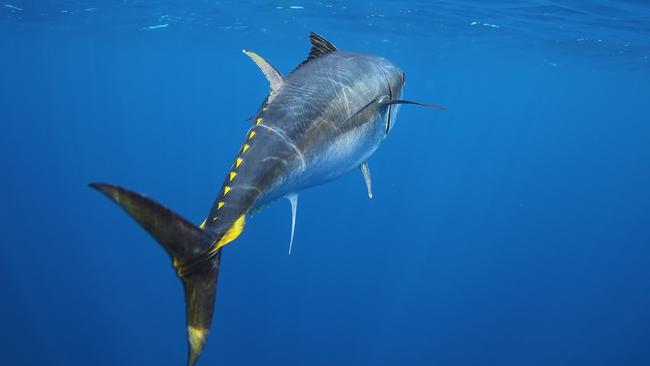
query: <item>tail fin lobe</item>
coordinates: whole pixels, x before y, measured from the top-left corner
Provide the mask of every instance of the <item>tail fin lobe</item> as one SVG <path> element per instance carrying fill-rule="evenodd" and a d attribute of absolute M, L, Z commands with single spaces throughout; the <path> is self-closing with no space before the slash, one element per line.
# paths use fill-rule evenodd
<path fill-rule="evenodd" d="M 188 343 L 189 347 L 188 358 L 188 366 L 194 365 L 203 349 L 211 326 L 221 254 L 220 250 L 214 250 L 216 238 L 198 228 L 177 214 L 149 198 L 118 186 L 101 183 L 92 183 L 91 187 L 101 192 L 120 206 L 144 228 L 151 236 L 155 238 L 171 257 L 173 266 L 184 285 L 187 317 Z"/>
<path fill-rule="evenodd" d="M 187 366 L 194 366 L 205 345 L 211 325 L 216 294 L 216 290 L 221 252 L 219 251 L 203 265 L 195 267 L 191 272 L 184 275 L 181 279 L 184 285 L 187 317 L 188 347 L 188 357 Z"/>

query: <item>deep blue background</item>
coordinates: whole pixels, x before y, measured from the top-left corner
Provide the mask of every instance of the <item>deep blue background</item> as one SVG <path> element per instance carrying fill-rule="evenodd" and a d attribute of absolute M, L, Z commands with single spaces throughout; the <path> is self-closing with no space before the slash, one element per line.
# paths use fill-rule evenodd
<path fill-rule="evenodd" d="M 93 181 L 109 181 L 146 193 L 198 224 L 207 213 L 248 126 L 246 121 L 269 91 L 266 80 L 240 49 L 254 49 L 287 73 L 308 54 L 308 31 L 320 32 L 341 48 L 384 55 L 407 71 L 405 97 L 448 106 L 443 113 L 405 106 L 390 137 L 370 161 L 376 197 L 369 201 L 359 172 L 301 194 L 294 254 L 287 256 L 290 225 L 289 204 L 281 200 L 249 220 L 246 232 L 224 250 L 214 325 L 200 365 L 580 365 L 649 365 L 650 361 L 650 69 L 650 7 L 640 2 L 583 2 L 571 8 L 540 0 L 521 6 L 505 2 L 370 3 L 210 2 L 24 2 L 0 8 L 0 227 L 2 234 L 0 261 L 0 363 L 10 365 L 182 365 L 186 358 L 186 338 L 182 290 L 163 251 L 125 214 L 85 185 Z M 169 24 L 166 28 L 147 30 L 146 26 Z"/>

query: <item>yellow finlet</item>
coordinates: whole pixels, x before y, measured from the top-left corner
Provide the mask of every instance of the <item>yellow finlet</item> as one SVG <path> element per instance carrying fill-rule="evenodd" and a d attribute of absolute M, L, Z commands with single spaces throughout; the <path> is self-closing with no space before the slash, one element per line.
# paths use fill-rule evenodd
<path fill-rule="evenodd" d="M 239 157 L 236 160 L 235 167 L 237 168 L 243 163 L 243 159 Z"/>
<path fill-rule="evenodd" d="M 256 134 L 256 132 L 254 131 L 250 131 L 249 135 L 249 139 L 252 139 Z"/>
<path fill-rule="evenodd" d="M 217 205 L 217 209 L 221 209 L 224 205 L 225 203 L 223 201 L 219 201 Z"/>
<path fill-rule="evenodd" d="M 223 196 L 225 196 L 231 191 L 231 187 L 226 185 L 225 187 L 224 185 L 224 191 Z"/>
<path fill-rule="evenodd" d="M 203 230 L 205 228 L 207 220 L 207 219 L 208 218 L 204 219 L 202 223 L 199 226 L 200 229 Z"/>
<path fill-rule="evenodd" d="M 242 151 L 244 154 L 250 147 L 250 145 L 246 144 L 244 144 Z"/>
<path fill-rule="evenodd" d="M 229 175 L 229 181 L 232 182 L 233 180 L 237 175 L 237 173 L 233 171 L 231 171 Z"/>
<path fill-rule="evenodd" d="M 260 125 L 263 121 L 263 120 L 262 118 L 258 118 L 256 122 L 256 125 Z"/>
<path fill-rule="evenodd" d="M 212 219 L 212 221 L 217 221 L 218 217 L 219 216 L 214 216 Z"/>
<path fill-rule="evenodd" d="M 241 234 L 244 228 L 245 224 L 246 215 L 244 214 L 239 217 L 232 225 L 228 230 L 215 245 L 211 251 L 212 253 L 218 250 L 225 245 L 234 240 Z"/>

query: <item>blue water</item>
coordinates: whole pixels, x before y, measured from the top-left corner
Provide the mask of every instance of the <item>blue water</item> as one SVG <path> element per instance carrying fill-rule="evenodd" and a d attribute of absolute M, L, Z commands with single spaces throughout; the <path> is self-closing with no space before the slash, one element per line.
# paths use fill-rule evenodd
<path fill-rule="evenodd" d="M 368 200 L 360 173 L 356 171 L 332 183 L 302 192 L 292 256 L 287 255 L 290 227 L 290 204 L 281 200 L 250 219 L 242 237 L 224 249 L 213 329 L 199 365 L 650 365 L 650 7 L 646 1 L 506 1 L 325 1 L 12 1 L 0 3 L 0 172 L 2 252 L 0 256 L 0 365 L 183 365 L 186 358 L 185 312 L 181 287 L 163 250 L 123 212 L 85 184 L 95 181 L 113 182 L 152 196 L 197 224 L 205 217 L 249 125 L 246 121 L 269 91 L 267 81 L 240 49 L 256 50 L 286 74 L 308 55 L 308 31 L 321 33 L 342 49 L 364 51 L 387 57 L 407 72 L 405 98 L 446 105 L 444 113 L 405 105 L 390 136 L 370 160 L 375 198 Z"/>

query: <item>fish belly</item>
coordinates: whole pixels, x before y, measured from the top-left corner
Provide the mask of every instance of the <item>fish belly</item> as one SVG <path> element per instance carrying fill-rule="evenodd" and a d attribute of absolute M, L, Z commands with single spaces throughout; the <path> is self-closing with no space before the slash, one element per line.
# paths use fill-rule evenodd
<path fill-rule="evenodd" d="M 377 123 L 369 123 L 359 128 L 343 133 L 332 138 L 320 148 L 313 151 L 303 157 L 304 166 L 297 166 L 287 175 L 286 179 L 265 196 L 269 201 L 289 194 L 296 193 L 306 188 L 326 183 L 343 175 L 357 168 L 373 154 L 385 137 L 384 129 Z"/>

